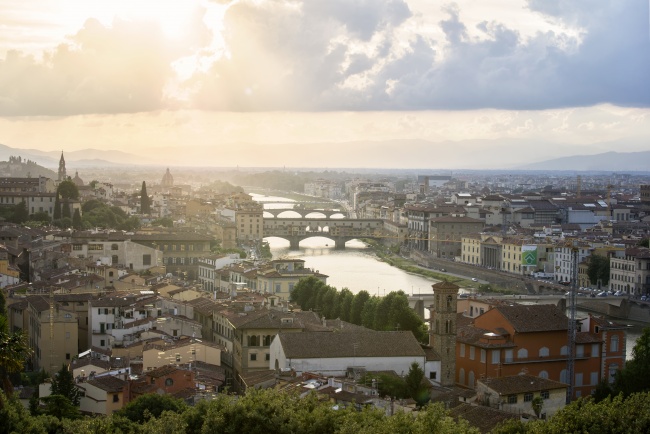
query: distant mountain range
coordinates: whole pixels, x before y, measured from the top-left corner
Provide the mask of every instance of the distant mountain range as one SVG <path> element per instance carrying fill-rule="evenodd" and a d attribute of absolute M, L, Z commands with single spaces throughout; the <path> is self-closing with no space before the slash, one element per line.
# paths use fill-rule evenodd
<path fill-rule="evenodd" d="M 650 172 L 650 151 L 642 151 L 640 152 L 609 152 L 592 155 L 579 155 L 557 158 L 527 165 L 516 168 L 522 170 L 546 170 L 569 171 L 631 171 Z"/>
<path fill-rule="evenodd" d="M 241 163 L 250 155 L 265 156 L 268 161 L 268 167 L 326 168 L 330 169 L 351 167 L 380 168 L 386 155 L 395 155 L 395 164 L 401 164 L 403 169 L 421 170 L 432 169 L 456 170 L 547 171 L 623 171 L 650 172 L 650 151 L 632 152 L 605 152 L 589 155 L 576 155 L 560 157 L 527 164 L 516 163 L 527 160 L 539 159 L 539 154 L 556 155 L 572 150 L 570 145 L 506 139 L 502 140 L 475 140 L 436 142 L 417 140 L 362 141 L 338 143 L 267 145 L 241 143 L 211 147 L 186 147 L 179 153 L 178 148 L 164 147 L 147 150 L 143 156 L 115 150 L 88 149 L 63 152 L 69 170 L 81 168 L 104 167 L 161 166 L 187 166 L 208 167 L 210 162 L 218 162 L 219 167 L 247 167 Z M 14 148 L 0 144 L 0 161 L 7 161 L 10 156 L 20 156 L 48 168 L 57 169 L 61 152 Z M 327 150 L 316 159 L 313 165 L 306 165 L 304 159 L 305 148 Z M 606 143 L 593 144 L 592 151 L 616 149 L 620 143 Z"/>

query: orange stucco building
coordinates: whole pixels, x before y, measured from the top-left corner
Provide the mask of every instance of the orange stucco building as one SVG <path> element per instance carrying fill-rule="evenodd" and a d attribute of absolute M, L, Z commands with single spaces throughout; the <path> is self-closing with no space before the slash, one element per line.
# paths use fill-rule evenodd
<path fill-rule="evenodd" d="M 568 383 L 567 359 L 568 349 L 568 318 L 560 309 L 552 305 L 516 305 L 496 306 L 474 319 L 458 314 L 456 354 L 456 384 L 473 389 L 479 379 L 504 377 L 523 373 L 561 382 Z M 610 322 L 590 317 L 580 325 L 576 336 L 573 398 L 591 395 L 602 378 L 613 379 L 611 368 L 621 369 L 625 361 L 625 328 Z"/>

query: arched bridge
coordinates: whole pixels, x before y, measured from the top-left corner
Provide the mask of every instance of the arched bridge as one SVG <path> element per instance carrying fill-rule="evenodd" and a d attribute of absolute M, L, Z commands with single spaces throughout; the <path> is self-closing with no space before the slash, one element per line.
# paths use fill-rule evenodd
<path fill-rule="evenodd" d="M 363 238 L 382 238 L 383 221 L 379 219 L 344 219 L 312 218 L 264 218 L 263 232 L 265 237 L 280 237 L 288 240 L 292 249 L 297 249 L 301 240 L 312 237 L 325 237 L 333 240 L 336 249 L 345 249 L 345 244 L 348 240 Z"/>
<path fill-rule="evenodd" d="M 279 215 L 285 212 L 294 212 L 299 214 L 303 218 L 308 218 L 306 217 L 313 214 L 315 215 L 317 214 L 324 215 L 326 219 L 330 219 L 334 215 L 340 214 L 345 217 L 349 214 L 343 210 L 333 210 L 306 209 L 298 207 L 293 208 L 268 209 L 264 209 L 264 213 L 272 214 L 274 218 L 278 218 Z"/>

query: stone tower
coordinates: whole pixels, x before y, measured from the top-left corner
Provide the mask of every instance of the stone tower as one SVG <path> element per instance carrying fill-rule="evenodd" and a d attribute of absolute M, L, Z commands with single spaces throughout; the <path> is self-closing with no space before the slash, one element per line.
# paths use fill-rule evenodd
<path fill-rule="evenodd" d="M 430 344 L 432 347 L 441 358 L 441 377 L 439 381 L 442 386 L 454 386 L 455 382 L 456 338 L 457 303 L 459 287 L 447 281 L 443 281 L 431 286 L 434 293 L 434 303 L 430 308 L 429 330 Z"/>
<path fill-rule="evenodd" d="M 61 182 L 66 180 L 67 178 L 66 171 L 65 162 L 63 154 L 63 151 L 62 151 L 59 163 L 58 174 L 58 181 Z"/>

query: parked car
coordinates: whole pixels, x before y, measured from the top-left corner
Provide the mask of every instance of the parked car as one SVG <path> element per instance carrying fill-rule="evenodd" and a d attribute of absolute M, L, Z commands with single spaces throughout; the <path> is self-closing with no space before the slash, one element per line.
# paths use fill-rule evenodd
<path fill-rule="evenodd" d="M 619 290 L 615 292 L 614 295 L 615 296 L 620 296 L 624 295 L 624 292 L 620 290 Z"/>
<path fill-rule="evenodd" d="M 474 282 L 478 282 L 478 280 L 479 279 L 475 278 L 470 279 Z"/>
<path fill-rule="evenodd" d="M 609 296 L 609 293 L 607 291 L 603 291 L 597 294 L 598 297 L 605 297 Z"/>
<path fill-rule="evenodd" d="M 647 300 L 647 296 L 646 295 L 642 295 L 644 296 L 641 296 L 640 300 L 642 301 L 646 301 Z"/>
<path fill-rule="evenodd" d="M 442 268 L 439 270 L 442 272 L 446 272 L 446 269 Z"/>

